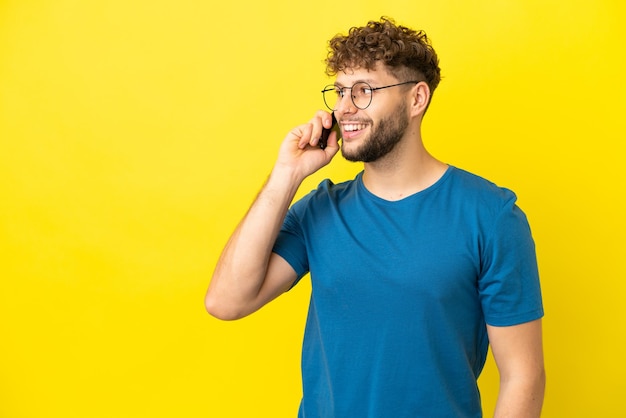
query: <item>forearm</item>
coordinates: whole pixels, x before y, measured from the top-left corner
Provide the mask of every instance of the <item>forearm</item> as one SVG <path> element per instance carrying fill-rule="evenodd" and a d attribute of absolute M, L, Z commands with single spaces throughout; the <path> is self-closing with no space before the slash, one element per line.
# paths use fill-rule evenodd
<path fill-rule="evenodd" d="M 289 171 L 275 168 L 244 218 L 237 227 L 226 245 L 216 266 L 207 294 L 205 302 L 208 311 L 216 316 L 226 318 L 235 318 L 243 316 L 250 311 L 263 286 L 273 246 L 288 209 L 302 180 Z"/>
<path fill-rule="evenodd" d="M 223 251 L 215 269 L 205 300 L 206 309 L 210 314 L 223 319 L 235 319 L 247 315 L 288 289 L 296 277 L 296 273 L 288 263 L 278 256 L 272 256 L 272 249 L 289 207 L 302 181 L 308 176 L 330 162 L 339 149 L 336 134 L 331 132 L 327 145 L 323 150 L 317 146 L 317 140 L 320 136 L 324 125 L 329 129 L 332 125 L 332 117 L 328 112 L 319 111 L 309 123 L 298 126 L 288 133 L 281 145 L 276 163 L 266 183 L 246 215 L 234 232 Z"/>
<path fill-rule="evenodd" d="M 540 418 L 544 398 L 545 384 L 545 373 L 542 368 L 531 376 L 502 378 L 500 384 L 500 389 L 495 411 L 494 418 Z"/>

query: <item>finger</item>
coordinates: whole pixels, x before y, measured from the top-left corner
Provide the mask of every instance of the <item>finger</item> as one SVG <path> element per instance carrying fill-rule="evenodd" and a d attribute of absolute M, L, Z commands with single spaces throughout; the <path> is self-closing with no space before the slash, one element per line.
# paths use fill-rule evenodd
<path fill-rule="evenodd" d="M 323 126 L 328 129 L 332 129 L 333 125 L 333 115 L 334 114 L 323 111 L 321 112 L 323 113 L 322 118 Z"/>
<path fill-rule="evenodd" d="M 298 148 L 303 149 L 312 141 L 312 136 L 313 126 L 310 122 L 309 124 L 302 125 L 300 131 L 301 131 L 301 135 L 299 138 L 298 144 Z"/>
<path fill-rule="evenodd" d="M 330 132 L 329 131 L 333 126 L 333 120 L 332 114 L 325 111 L 319 110 L 311 121 L 313 125 L 311 145 L 315 146 L 319 145 L 322 149 L 326 147 L 327 140 Z"/>
<path fill-rule="evenodd" d="M 322 121 L 322 125 L 327 128 L 331 127 L 332 123 L 332 113 L 322 110 L 318 110 L 315 115 L 313 119 L 318 119 L 318 118 Z"/>
<path fill-rule="evenodd" d="M 339 149 L 340 148 L 338 143 L 339 139 L 339 136 L 337 132 L 333 130 L 330 134 L 328 138 L 327 145 L 325 149 L 333 153 L 336 153 Z"/>

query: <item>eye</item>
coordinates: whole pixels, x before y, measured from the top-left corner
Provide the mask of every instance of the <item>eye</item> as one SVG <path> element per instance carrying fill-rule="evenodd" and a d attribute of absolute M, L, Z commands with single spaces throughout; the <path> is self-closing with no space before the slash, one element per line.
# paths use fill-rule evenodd
<path fill-rule="evenodd" d="M 355 85 L 354 85 L 352 89 L 353 91 L 353 95 L 356 97 L 366 97 L 370 95 L 371 95 L 372 91 L 371 87 L 367 84 L 363 83 L 359 83 Z"/>
<path fill-rule="evenodd" d="M 334 91 L 335 91 L 336 96 L 339 97 L 343 98 L 345 94 L 345 88 L 339 87 L 335 87 Z"/>

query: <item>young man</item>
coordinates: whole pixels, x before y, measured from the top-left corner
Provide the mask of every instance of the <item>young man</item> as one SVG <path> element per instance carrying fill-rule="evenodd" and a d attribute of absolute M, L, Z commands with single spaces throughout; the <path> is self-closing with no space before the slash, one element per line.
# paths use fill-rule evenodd
<path fill-rule="evenodd" d="M 323 128 L 331 128 L 331 114 L 320 110 L 310 122 L 294 128 L 283 140 L 275 166 L 260 194 L 228 242 L 217 265 L 205 299 L 208 312 L 221 319 L 236 319 L 250 314 L 295 285 L 306 273 L 310 273 L 312 293 L 302 352 L 303 397 L 299 417 L 482 417 L 477 381 L 490 343 L 502 382 L 495 411 L 498 417 L 539 417 L 542 404 L 545 381 L 540 323 L 543 312 L 533 239 L 524 215 L 515 203 L 515 194 L 472 174 L 438 161 L 424 147 L 420 131 L 422 119 L 441 76 L 437 56 L 425 34 L 397 25 L 386 17 L 331 39 L 326 72 L 337 77 L 334 85 L 324 88 L 324 100 L 336 118 L 342 135 L 341 152 L 347 160 L 364 162 L 364 170 L 351 181 L 335 185 L 329 180 L 289 208 L 301 181 L 331 161 L 339 149 L 337 134 L 332 132 L 324 149 L 318 144 Z"/>

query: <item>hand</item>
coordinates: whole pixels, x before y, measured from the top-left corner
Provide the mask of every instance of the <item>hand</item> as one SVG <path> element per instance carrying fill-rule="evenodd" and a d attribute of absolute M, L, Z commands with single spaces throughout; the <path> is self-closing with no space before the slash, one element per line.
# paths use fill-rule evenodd
<path fill-rule="evenodd" d="M 337 134 L 334 131 L 330 134 L 326 148 L 322 150 L 318 144 L 322 131 L 322 127 L 332 128 L 332 116 L 327 112 L 319 110 L 316 114 L 308 123 L 296 127 L 290 131 L 283 141 L 280 148 L 276 168 L 290 170 L 302 180 L 329 163 L 339 150 Z"/>

